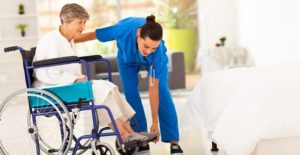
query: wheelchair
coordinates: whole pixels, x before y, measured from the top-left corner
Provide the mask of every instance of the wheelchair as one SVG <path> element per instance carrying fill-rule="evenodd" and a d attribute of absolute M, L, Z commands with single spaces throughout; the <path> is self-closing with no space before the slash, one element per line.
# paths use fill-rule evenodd
<path fill-rule="evenodd" d="M 94 104 L 91 80 L 89 66 L 89 62 L 97 62 L 105 63 L 108 71 L 107 73 L 109 81 L 112 81 L 109 61 L 98 55 L 82 57 L 71 56 L 67 57 L 50 59 L 40 61 L 32 62 L 35 52 L 35 47 L 28 51 L 18 46 L 4 48 L 4 52 L 20 51 L 22 57 L 26 83 L 27 88 L 19 90 L 9 95 L 0 105 L 0 154 L 6 155 L 21 154 L 29 155 L 38 154 L 36 155 L 45 154 L 53 155 L 56 154 L 63 155 L 67 154 L 78 155 L 82 154 L 91 148 L 94 155 L 115 155 L 114 149 L 109 144 L 102 141 L 102 137 L 115 136 L 119 144 L 117 149 L 120 154 L 124 155 L 135 154 L 140 144 L 139 142 L 124 143 L 121 137 L 111 112 L 107 106 Z M 33 79 L 33 70 L 35 69 L 63 65 L 73 64 L 76 63 L 84 65 L 86 70 L 88 81 L 37 89 L 32 87 Z M 111 130 L 107 127 L 100 128 L 97 115 L 97 109 L 103 109 L 108 113 L 115 131 Z"/>

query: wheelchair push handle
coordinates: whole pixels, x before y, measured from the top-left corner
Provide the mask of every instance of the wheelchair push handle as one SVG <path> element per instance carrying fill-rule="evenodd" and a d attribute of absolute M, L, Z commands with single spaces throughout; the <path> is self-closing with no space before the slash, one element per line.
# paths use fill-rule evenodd
<path fill-rule="evenodd" d="M 23 51 L 24 51 L 24 49 L 18 46 L 10 46 L 12 47 L 8 47 L 4 48 L 4 52 L 9 52 L 18 50 Z"/>

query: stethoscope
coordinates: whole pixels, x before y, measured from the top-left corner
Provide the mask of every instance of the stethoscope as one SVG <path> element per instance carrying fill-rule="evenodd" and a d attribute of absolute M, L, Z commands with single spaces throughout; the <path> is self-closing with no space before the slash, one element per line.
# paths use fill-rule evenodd
<path fill-rule="evenodd" d="M 145 65 L 142 65 L 141 61 L 138 54 L 138 52 L 136 49 L 136 53 L 139 65 L 139 67 L 140 65 L 138 74 L 142 79 L 146 79 L 148 76 L 148 72 Z M 153 79 L 152 81 L 151 79 L 150 85 L 153 86 L 154 82 L 153 84 L 154 77 L 155 79 L 155 66 L 153 61 L 154 59 L 154 52 L 152 55 L 152 61 L 150 65 L 150 74 Z"/>

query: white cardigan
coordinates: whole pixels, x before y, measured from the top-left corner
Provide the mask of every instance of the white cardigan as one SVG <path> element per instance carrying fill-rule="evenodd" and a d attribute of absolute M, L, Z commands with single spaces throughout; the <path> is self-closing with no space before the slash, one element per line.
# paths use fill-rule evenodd
<path fill-rule="evenodd" d="M 69 84 L 74 82 L 78 78 L 84 76 L 81 72 L 81 64 L 66 64 L 68 65 L 63 65 L 51 67 L 36 69 L 34 73 L 36 78 L 33 84 L 33 86 L 38 88 L 43 87 L 47 87 L 57 85 Z M 46 35 L 39 39 L 36 50 L 35 56 L 33 61 L 37 61 L 47 59 L 63 57 L 68 56 L 76 56 L 77 54 L 74 48 L 74 41 L 70 42 L 64 37 L 60 33 L 58 27 L 57 29 L 46 34 Z M 94 80 L 92 85 L 93 89 L 94 97 L 96 94 L 98 103 L 102 103 L 104 101 L 111 90 L 118 87 L 112 83 L 105 80 Z"/>
<path fill-rule="evenodd" d="M 39 39 L 36 50 L 35 56 L 33 60 L 33 61 L 37 61 L 41 60 L 61 57 L 70 56 L 75 56 L 77 55 L 76 50 L 72 47 L 74 47 L 74 42 L 69 42 L 66 38 L 61 35 L 58 28 L 57 29 L 48 33 L 40 39 Z M 79 64 L 68 64 L 70 65 L 65 65 L 45 68 L 37 69 L 35 71 L 35 75 L 37 80 L 35 80 L 34 85 L 34 87 L 42 87 L 61 84 L 66 84 L 74 82 L 77 78 L 83 76 L 81 73 L 81 65 Z"/>

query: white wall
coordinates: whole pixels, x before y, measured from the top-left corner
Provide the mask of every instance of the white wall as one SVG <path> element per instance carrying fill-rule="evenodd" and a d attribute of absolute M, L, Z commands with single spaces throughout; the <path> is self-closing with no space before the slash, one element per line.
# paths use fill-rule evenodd
<path fill-rule="evenodd" d="M 4 48 L 11 46 L 20 46 L 24 48 L 28 49 L 33 46 L 35 46 L 38 38 L 37 21 L 37 13 L 36 15 L 37 7 L 37 0 L 13 0 L 9 1 L 5 0 L 0 0 L 0 104 L 3 99 L 16 90 L 26 88 L 23 68 L 22 63 L 21 52 L 17 51 L 6 53 L 4 53 Z M 20 23 L 24 23 L 28 25 L 26 29 L 26 37 L 21 37 L 20 32 L 15 26 Z M 25 11 L 25 15 L 18 15 L 18 7 L 20 3 L 24 4 Z"/>
<path fill-rule="evenodd" d="M 300 33 L 300 1 L 294 0 L 218 0 L 199 0 L 199 16 L 200 20 L 199 24 L 200 44 L 201 47 L 213 47 L 214 44 L 221 35 L 226 35 L 228 39 L 227 46 L 242 46 L 247 48 L 252 55 L 256 64 L 261 65 L 275 64 L 300 59 L 300 47 L 299 43 Z"/>
<path fill-rule="evenodd" d="M 198 1 L 199 19 L 199 34 L 200 34 L 199 38 L 199 43 L 200 47 L 204 48 L 213 47 L 218 42 L 220 37 L 225 36 L 227 37 L 226 45 L 231 46 L 237 46 L 237 14 L 236 1 L 238 0 L 200 0 Z"/>
<path fill-rule="evenodd" d="M 300 58 L 300 48 L 299 44 L 300 28 L 300 1 L 294 0 L 239 0 L 238 9 L 239 7 L 239 14 L 238 21 L 240 30 L 239 31 L 239 44 L 248 48 L 252 53 L 257 64 L 261 65 L 282 63 L 288 61 L 293 61 Z"/>

